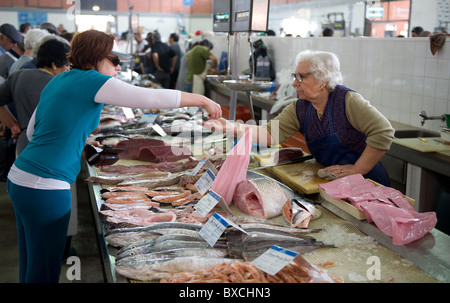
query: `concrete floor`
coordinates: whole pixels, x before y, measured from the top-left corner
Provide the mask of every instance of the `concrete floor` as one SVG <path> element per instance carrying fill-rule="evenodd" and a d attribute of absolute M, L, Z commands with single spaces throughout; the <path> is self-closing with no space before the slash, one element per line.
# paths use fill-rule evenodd
<path fill-rule="evenodd" d="M 87 185 L 83 179 L 79 177 L 77 181 L 78 213 L 78 230 L 76 235 L 72 236 L 69 256 L 77 256 L 79 259 L 81 276 L 81 280 L 67 279 L 67 273 L 73 273 L 71 268 L 75 263 L 66 264 L 65 259 L 62 263 L 62 267 L 60 279 L 60 283 L 103 283 L 105 282 L 101 259 L 96 236 L 94 223 Z M 19 267 L 18 254 L 17 235 L 14 210 L 6 190 L 6 182 L 0 182 L 0 266 L 0 283 L 19 283 Z"/>

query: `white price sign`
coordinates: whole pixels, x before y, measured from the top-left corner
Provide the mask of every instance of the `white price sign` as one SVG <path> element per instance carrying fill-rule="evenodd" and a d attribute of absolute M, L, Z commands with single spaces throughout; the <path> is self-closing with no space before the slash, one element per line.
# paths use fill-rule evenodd
<path fill-rule="evenodd" d="M 207 195 L 206 195 L 199 200 L 194 207 L 195 210 L 203 217 L 205 217 L 219 202 L 221 198 L 221 196 L 216 193 L 212 190 L 210 190 Z"/>
<path fill-rule="evenodd" d="M 156 124 L 155 124 L 152 126 L 153 130 L 154 130 L 162 137 L 166 136 L 167 134 L 161 127 L 160 125 Z"/>
<path fill-rule="evenodd" d="M 200 235 L 212 248 L 214 245 L 221 236 L 223 232 L 227 227 L 229 225 L 228 221 L 215 212 L 208 221 L 202 228 L 199 232 Z"/>
<path fill-rule="evenodd" d="M 214 174 L 209 168 L 200 178 L 195 184 L 195 186 L 200 194 L 203 195 L 211 188 L 215 178 L 215 176 Z"/>
<path fill-rule="evenodd" d="M 269 249 L 253 261 L 252 262 L 257 268 L 267 273 L 272 275 L 276 275 L 279 271 L 292 261 L 298 254 L 298 253 L 279 247 L 274 245 Z"/>
<path fill-rule="evenodd" d="M 158 114 L 156 113 L 147 113 L 143 115 L 139 121 L 139 123 L 154 123 L 154 122 L 158 116 Z"/>

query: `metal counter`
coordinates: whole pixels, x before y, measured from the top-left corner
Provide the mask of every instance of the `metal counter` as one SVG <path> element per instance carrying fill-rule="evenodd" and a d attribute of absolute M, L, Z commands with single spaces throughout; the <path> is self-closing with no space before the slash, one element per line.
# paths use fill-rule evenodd
<path fill-rule="evenodd" d="M 450 237 L 438 230 L 434 229 L 423 238 L 410 244 L 398 246 L 392 244 L 392 239 L 384 234 L 373 224 L 363 221 L 358 220 L 321 198 L 316 194 L 307 198 L 320 202 L 321 206 L 325 208 L 337 216 L 347 221 L 355 226 L 363 233 L 375 239 L 379 244 L 396 253 L 405 259 L 410 261 L 417 267 L 430 276 L 441 282 L 450 282 Z M 100 193 L 101 185 L 89 182 L 88 185 L 92 209 L 95 215 L 94 216 L 97 238 L 101 253 L 102 263 L 104 267 L 106 280 L 107 283 L 127 283 L 129 280 L 115 273 L 114 256 L 117 250 L 109 246 L 105 239 L 105 230 L 98 214 L 100 207 L 103 202 Z M 97 176 L 96 169 L 83 162 L 83 168 L 87 175 L 92 176 Z"/>
<path fill-rule="evenodd" d="M 109 247 L 105 239 L 105 230 L 101 221 L 100 217 L 98 213 L 103 202 L 100 191 L 102 188 L 100 184 L 95 183 L 91 182 L 87 182 L 89 193 L 91 205 L 92 208 L 97 238 L 102 260 L 101 261 L 104 270 L 104 274 L 106 278 L 106 283 L 126 283 L 127 279 L 119 275 L 116 275 L 114 258 L 111 255 L 109 250 L 114 248 Z M 85 172 L 87 176 L 97 176 L 96 168 L 88 165 L 86 161 L 82 161 L 82 168 Z"/>
<path fill-rule="evenodd" d="M 450 283 L 450 237 L 436 229 L 432 230 L 426 235 L 423 238 L 406 245 L 393 245 L 392 239 L 379 230 L 374 224 L 369 223 L 365 220 L 362 221 L 357 219 L 325 200 L 320 198 L 321 205 L 343 219 L 353 224 L 363 233 L 372 237 L 382 245 L 406 259 L 410 261 L 416 266 L 434 278 L 441 282 Z"/>

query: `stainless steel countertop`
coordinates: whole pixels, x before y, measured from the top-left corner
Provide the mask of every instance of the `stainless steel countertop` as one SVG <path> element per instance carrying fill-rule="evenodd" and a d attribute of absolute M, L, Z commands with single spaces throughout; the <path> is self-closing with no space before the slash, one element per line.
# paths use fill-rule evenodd
<path fill-rule="evenodd" d="M 358 220 L 323 199 L 318 194 L 312 199 L 317 199 L 323 207 L 345 220 L 353 224 L 360 230 L 367 235 L 372 237 L 381 244 L 411 262 L 426 273 L 442 282 L 450 283 L 450 237 L 436 229 L 434 229 L 423 238 L 407 245 L 392 245 L 392 239 L 384 234 L 373 224 L 363 221 Z M 94 213 L 94 217 L 98 241 L 101 253 L 102 262 L 104 267 L 106 279 L 107 283 L 127 283 L 127 279 L 119 275 L 116 275 L 114 261 L 114 248 L 109 247 L 105 239 L 105 231 L 98 212 L 102 203 L 102 199 L 100 194 L 101 186 L 95 183 L 89 182 L 88 184 L 92 209 Z M 96 169 L 83 161 L 83 170 L 90 176 L 97 176 Z"/>
<path fill-rule="evenodd" d="M 367 235 L 372 237 L 382 245 L 410 261 L 415 265 L 426 273 L 435 278 L 441 282 L 450 283 L 450 237 L 436 229 L 432 230 L 426 235 L 423 238 L 406 245 L 394 245 L 391 238 L 386 235 L 373 224 L 369 223 L 365 220 L 358 220 L 332 204 L 323 199 L 319 195 L 319 200 L 321 205 L 343 219 L 353 224 L 362 232 Z"/>

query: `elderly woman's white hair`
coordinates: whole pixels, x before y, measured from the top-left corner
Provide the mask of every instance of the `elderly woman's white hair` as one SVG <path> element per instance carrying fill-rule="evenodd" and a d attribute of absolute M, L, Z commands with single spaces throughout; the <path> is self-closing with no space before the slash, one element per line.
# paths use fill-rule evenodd
<path fill-rule="evenodd" d="M 336 86 L 343 83 L 343 79 L 342 75 L 340 71 L 340 63 L 338 57 L 334 53 L 322 51 L 316 51 L 306 50 L 299 53 L 296 58 L 296 62 L 297 66 L 300 62 L 305 62 L 309 63 L 310 72 L 312 72 L 316 79 L 327 82 L 326 87 L 329 91 L 333 91 Z"/>
<path fill-rule="evenodd" d="M 36 57 L 40 46 L 47 41 L 53 39 L 55 39 L 63 43 L 70 45 L 70 43 L 64 38 L 60 36 L 52 34 L 48 34 L 39 41 L 39 42 L 34 45 L 33 50 L 33 56 Z"/>
<path fill-rule="evenodd" d="M 25 49 L 27 49 L 32 50 L 34 46 L 40 42 L 43 38 L 49 35 L 48 31 L 40 29 L 30 29 L 26 36 L 24 40 L 24 45 Z"/>

